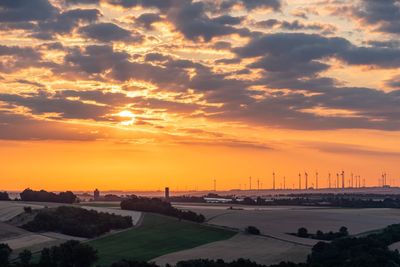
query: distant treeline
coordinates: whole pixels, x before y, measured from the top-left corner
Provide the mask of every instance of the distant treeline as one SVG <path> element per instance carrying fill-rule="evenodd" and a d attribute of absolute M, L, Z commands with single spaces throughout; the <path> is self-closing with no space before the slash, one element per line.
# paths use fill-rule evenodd
<path fill-rule="evenodd" d="M 269 197 L 271 198 L 261 197 L 254 198 L 248 197 L 240 198 L 233 196 L 223 196 L 215 194 L 210 194 L 201 197 L 187 196 L 170 197 L 170 201 L 175 202 L 183 202 L 202 203 L 206 202 L 206 198 L 210 198 L 233 199 L 230 201 L 224 203 L 229 204 L 250 205 L 273 206 L 281 205 L 284 206 L 312 206 L 335 207 L 358 208 L 400 208 L 400 199 L 398 195 L 392 195 L 386 196 L 370 194 L 365 195 L 351 194 L 298 194 L 284 195 L 277 197 Z"/>
<path fill-rule="evenodd" d="M 328 231 L 330 232 L 324 232 L 320 230 L 318 230 L 315 234 L 309 233 L 307 229 L 303 227 L 299 228 L 297 232 L 298 233 L 293 233 L 290 235 L 294 235 L 303 238 L 309 238 L 313 239 L 329 241 L 334 240 L 340 238 L 346 237 L 349 235 L 348 230 L 346 227 L 342 226 L 339 230 L 338 232 Z"/>
<path fill-rule="evenodd" d="M 33 220 L 22 226 L 26 230 L 34 232 L 49 231 L 59 232 L 63 234 L 80 237 L 91 238 L 96 237 L 115 229 L 124 229 L 133 226 L 131 217 L 98 212 L 93 210 L 88 210 L 81 208 L 61 206 L 55 209 L 43 209 L 35 216 Z"/>
<path fill-rule="evenodd" d="M 392 251 L 388 249 L 388 245 L 400 241 L 400 223 L 386 227 L 382 232 L 359 238 L 351 237 L 337 239 L 329 243 L 323 242 L 318 242 L 312 249 L 312 250 L 305 263 L 299 263 L 283 262 L 279 264 L 271 265 L 268 267 L 396 267 L 400 266 L 400 255 L 398 251 Z M 90 267 L 95 265 L 98 258 L 97 251 L 88 245 L 79 243 L 78 241 L 69 241 L 61 245 L 42 250 L 38 263 L 32 263 L 32 253 L 27 250 L 22 251 L 15 262 L 10 263 L 10 257 L 12 250 L 6 245 L 0 243 L 0 267 L 17 267 L 21 266 L 28 267 Z M 180 261 L 174 267 L 266 267 L 268 266 L 258 264 L 249 260 L 241 259 L 231 262 L 225 262 L 222 260 L 200 260 Z M 153 263 L 122 260 L 111 265 L 110 267 L 160 267 Z M 167 264 L 166 267 L 172 267 Z"/>
<path fill-rule="evenodd" d="M 122 201 L 120 205 L 122 210 L 130 210 L 157 213 L 182 219 L 201 223 L 205 221 L 205 217 L 203 215 L 190 211 L 183 211 L 173 207 L 170 203 L 162 200 L 158 198 L 149 198 L 132 196 L 131 198 Z"/>
<path fill-rule="evenodd" d="M 7 192 L 0 192 L 0 201 L 6 201 L 10 200 L 9 196 Z"/>
<path fill-rule="evenodd" d="M 57 194 L 52 192 L 48 192 L 44 190 L 36 191 L 29 189 L 25 189 L 20 195 L 22 201 L 46 202 L 65 203 L 69 203 L 69 204 L 73 203 L 77 201 L 77 196 L 73 193 L 71 191 L 61 192 Z"/>

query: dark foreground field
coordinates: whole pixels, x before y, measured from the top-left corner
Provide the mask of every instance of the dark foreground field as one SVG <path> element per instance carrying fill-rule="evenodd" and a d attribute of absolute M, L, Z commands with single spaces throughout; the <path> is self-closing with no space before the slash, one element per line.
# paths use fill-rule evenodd
<path fill-rule="evenodd" d="M 145 214 L 143 221 L 140 227 L 88 242 L 89 244 L 99 251 L 99 260 L 98 264 L 101 266 L 106 266 L 121 259 L 129 259 L 143 261 L 147 261 L 165 254 L 195 247 L 208 243 L 227 239 L 237 234 L 232 231 L 210 227 L 205 225 L 183 221 L 179 221 L 178 219 L 154 214 Z"/>

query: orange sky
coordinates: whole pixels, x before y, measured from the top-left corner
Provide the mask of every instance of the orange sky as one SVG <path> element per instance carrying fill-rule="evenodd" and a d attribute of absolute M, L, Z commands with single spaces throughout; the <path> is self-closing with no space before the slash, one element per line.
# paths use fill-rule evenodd
<path fill-rule="evenodd" d="M 261 182 L 264 188 L 272 188 L 272 172 L 277 173 L 279 188 L 285 176 L 287 187 L 298 186 L 298 173 L 308 172 L 313 184 L 316 171 L 321 175 L 320 187 L 327 186 L 327 175 L 345 171 L 347 179 L 353 173 L 365 178 L 368 186 L 377 185 L 381 172 L 386 172 L 392 185 L 400 185 L 400 45 L 395 25 L 400 19 L 384 12 L 400 8 L 395 2 L 307 0 L 265 1 L 227 0 L 168 0 L 150 2 L 109 0 L 27 0 L 15 5 L 0 2 L 0 190 L 21 190 L 27 187 L 51 190 L 91 190 L 96 187 L 102 190 L 157 190 L 169 185 L 173 190 L 212 189 L 213 179 L 217 179 L 217 189 L 248 188 L 248 176 Z"/>

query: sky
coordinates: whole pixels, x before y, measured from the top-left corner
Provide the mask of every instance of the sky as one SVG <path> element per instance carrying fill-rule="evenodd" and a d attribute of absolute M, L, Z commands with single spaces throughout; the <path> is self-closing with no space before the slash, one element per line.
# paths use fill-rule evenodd
<path fill-rule="evenodd" d="M 313 187 L 317 171 L 320 178 L 319 187 L 327 187 L 329 173 L 334 177 L 343 170 L 348 180 L 351 174 L 362 177 L 367 186 L 378 185 L 382 173 L 386 172 L 391 185 L 400 185 L 400 0 L 79 0 L 0 0 L 0 190 L 21 190 L 25 188 L 57 190 L 158 190 L 168 186 L 173 190 L 199 190 L 212 189 L 215 178 L 218 190 L 249 188 L 249 177 L 260 182 L 260 188 L 272 188 L 272 172 L 277 176 L 276 188 L 283 187 L 284 176 L 287 188 L 298 188 L 298 174 L 308 172 Z"/>

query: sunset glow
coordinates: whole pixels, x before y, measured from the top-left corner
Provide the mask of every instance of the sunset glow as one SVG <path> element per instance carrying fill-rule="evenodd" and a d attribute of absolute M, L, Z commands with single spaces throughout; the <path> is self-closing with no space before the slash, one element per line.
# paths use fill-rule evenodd
<path fill-rule="evenodd" d="M 200 190 L 211 189 L 216 178 L 218 189 L 247 189 L 249 176 L 261 182 L 263 188 L 271 188 L 273 171 L 278 175 L 278 186 L 282 186 L 282 178 L 286 177 L 288 187 L 296 187 L 299 173 L 321 174 L 321 186 L 327 186 L 327 177 L 343 171 L 359 175 L 371 186 L 377 185 L 382 172 L 386 172 L 392 185 L 400 185 L 400 5 L 398 0 L 381 1 L 281 0 L 250 1 L 244 0 L 36 0 L 12 2 L 0 1 L 0 167 L 1 189 L 20 190 L 27 187 L 52 190 L 91 190 L 96 187 L 105 190 L 160 190 L 167 186 L 174 190 Z M 390 16 L 382 10 L 393 10 Z"/>

